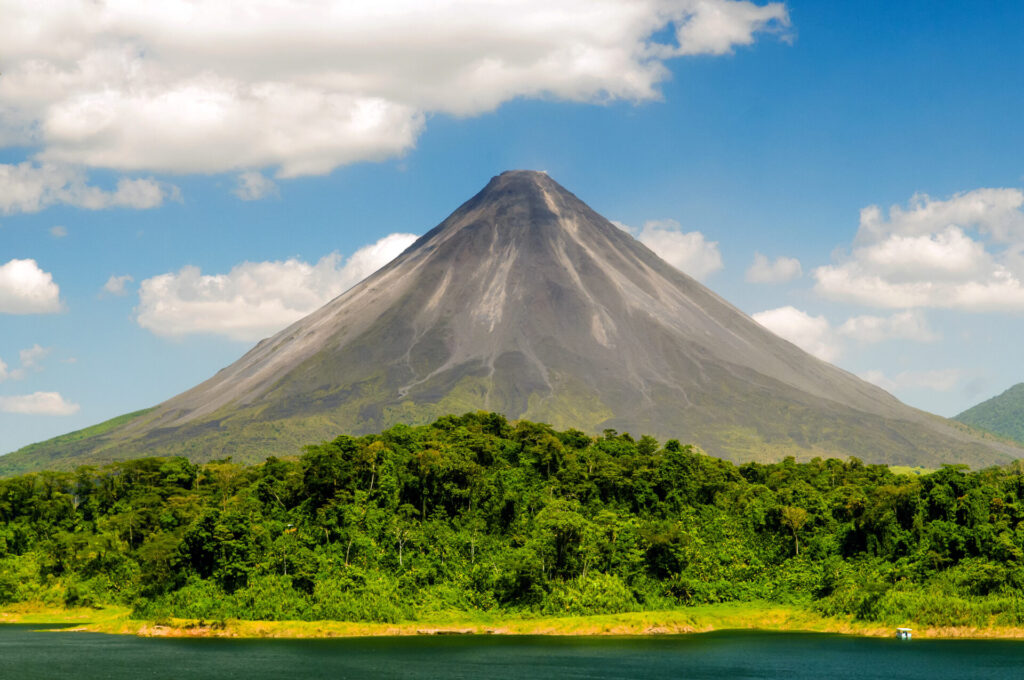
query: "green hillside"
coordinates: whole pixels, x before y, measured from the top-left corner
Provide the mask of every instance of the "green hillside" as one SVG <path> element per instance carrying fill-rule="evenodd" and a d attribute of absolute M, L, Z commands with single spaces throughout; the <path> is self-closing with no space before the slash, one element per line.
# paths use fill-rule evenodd
<path fill-rule="evenodd" d="M 1024 443 L 1024 383 L 1019 383 L 999 395 L 977 405 L 957 415 L 954 419 L 964 423 Z"/>
<path fill-rule="evenodd" d="M 98 424 L 26 446 L 14 452 L 0 456 L 0 477 L 46 469 L 59 470 L 70 470 L 82 465 L 99 464 L 123 459 L 132 456 L 116 457 L 105 456 L 97 451 L 97 441 L 102 441 L 108 433 L 151 411 L 152 408 L 121 415 Z"/>

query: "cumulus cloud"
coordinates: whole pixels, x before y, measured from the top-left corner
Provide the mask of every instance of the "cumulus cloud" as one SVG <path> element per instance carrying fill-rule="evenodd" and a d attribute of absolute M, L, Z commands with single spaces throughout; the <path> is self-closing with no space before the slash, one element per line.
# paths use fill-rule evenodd
<path fill-rule="evenodd" d="M 111 275 L 103 286 L 103 292 L 117 296 L 123 296 L 127 294 L 126 288 L 128 283 L 135 281 L 131 275 Z"/>
<path fill-rule="evenodd" d="M 467 116 L 489 111 L 516 97 L 542 97 L 583 102 L 657 99 L 659 85 L 669 74 L 665 61 L 687 55 L 720 55 L 751 43 L 763 32 L 785 33 L 790 22 L 785 4 L 727 0 L 514 0 L 466 3 L 462 0 L 293 1 L 177 0 L 141 4 L 124 0 L 67 0 L 41 8 L 36 0 L 7 0 L 0 28 L 0 59 L 5 65 L 0 83 L 0 143 L 41 146 L 41 159 L 105 168 L 178 172 L 216 172 L 274 167 L 280 177 L 325 173 L 345 163 L 391 157 L 412 147 L 431 113 Z"/>
<path fill-rule="evenodd" d="M 745 274 L 746 281 L 754 283 L 780 283 L 792 280 L 802 275 L 802 268 L 799 259 L 781 256 L 771 261 L 764 255 L 758 252 L 754 256 L 754 261 Z"/>
<path fill-rule="evenodd" d="M 148 209 L 160 206 L 166 200 L 180 198 L 178 187 L 149 178 L 143 179 L 120 178 L 113 190 L 106 190 L 89 184 L 84 170 L 64 164 L 25 162 L 18 164 L 0 164 L 0 212 L 7 214 L 37 212 L 49 206 L 60 204 L 93 210 L 117 207 L 140 209 Z M 54 227 L 51 234 L 59 238 L 67 234 L 65 227 Z"/>
<path fill-rule="evenodd" d="M 160 275 L 140 282 L 137 322 L 157 335 L 177 337 L 193 334 L 214 334 L 240 341 L 253 341 L 274 333 L 313 311 L 360 281 L 400 254 L 418 237 L 410 234 L 393 234 L 357 251 L 345 261 L 336 253 L 326 256 L 313 265 L 296 259 L 282 261 L 239 264 L 225 274 L 204 275 L 196 266 L 186 266 L 177 272 Z"/>
<path fill-rule="evenodd" d="M 842 348 L 828 320 L 822 316 L 814 316 L 790 306 L 779 308 L 753 314 L 752 318 L 760 324 L 777 335 L 791 342 L 812 355 L 829 362 L 836 360 L 842 354 Z"/>
<path fill-rule="evenodd" d="M 0 313 L 17 314 L 30 314 L 53 313 L 61 311 L 63 306 L 60 300 L 59 286 L 54 282 L 51 274 L 42 270 L 33 259 L 14 259 L 0 266 Z"/>
<path fill-rule="evenodd" d="M 58 416 L 71 415 L 78 412 L 81 408 L 77 403 L 68 402 L 59 392 L 36 392 L 28 395 L 0 396 L 0 412 L 27 415 L 54 415 Z"/>
<path fill-rule="evenodd" d="M 707 241 L 701 231 L 683 232 L 680 223 L 673 220 L 647 221 L 642 228 L 634 228 L 624 224 L 615 223 L 621 228 L 629 233 L 670 264 L 696 279 L 703 280 L 711 274 L 721 269 L 723 265 L 717 242 Z"/>
<path fill-rule="evenodd" d="M 764 6 L 759 6 L 749 2 L 705 2 L 697 3 L 689 20 L 677 25 L 677 39 L 679 46 L 673 53 L 680 55 L 713 54 L 721 55 L 732 52 L 734 45 L 752 45 L 755 32 L 766 30 L 780 31 L 789 26 L 784 9 L 775 4 Z"/>
<path fill-rule="evenodd" d="M 1024 193 L 1015 189 L 984 188 L 958 194 L 947 200 L 937 200 L 923 193 L 915 194 L 911 199 L 907 208 L 896 205 L 890 207 L 887 220 L 878 206 L 870 206 L 862 210 L 857 241 L 875 242 L 883 240 L 891 234 L 911 236 L 929 235 L 949 225 L 958 225 L 972 227 L 1002 243 L 1019 242 L 1024 236 L 1024 214 L 1020 211 L 1024 203 Z"/>
<path fill-rule="evenodd" d="M 278 189 L 276 184 L 260 172 L 256 171 L 250 171 L 242 173 L 238 176 L 236 188 L 233 192 L 235 196 L 245 201 L 249 201 L 258 200 L 270 196 L 278 194 Z"/>
<path fill-rule="evenodd" d="M 860 226 L 851 252 L 838 257 L 836 263 L 814 269 L 815 291 L 826 298 L 869 306 L 895 308 L 945 308 L 969 311 L 1024 311 L 1024 192 L 1016 189 L 980 189 L 940 200 L 921 194 L 913 196 L 908 207 L 891 206 L 887 216 L 875 205 L 861 210 Z"/>
<path fill-rule="evenodd" d="M 944 369 L 942 370 L 912 371 L 904 371 L 892 377 L 886 376 L 882 371 L 872 370 L 859 374 L 861 378 L 891 392 L 903 389 L 926 389 L 941 392 L 948 392 L 953 390 L 961 380 L 964 373 L 958 369 Z"/>
<path fill-rule="evenodd" d="M 53 237 L 58 239 L 66 237 L 68 234 L 67 228 L 61 225 L 57 225 L 50 228 L 49 232 Z"/>
<path fill-rule="evenodd" d="M 790 305 L 753 314 L 752 318 L 769 330 L 817 357 L 830 362 L 837 360 L 846 350 L 846 341 L 851 340 L 863 344 L 871 344 L 891 340 L 905 340 L 917 342 L 931 342 L 938 339 L 938 335 L 930 329 L 924 316 L 918 312 L 897 313 L 887 317 L 867 316 L 852 317 L 836 328 L 823 316 L 813 316 Z"/>

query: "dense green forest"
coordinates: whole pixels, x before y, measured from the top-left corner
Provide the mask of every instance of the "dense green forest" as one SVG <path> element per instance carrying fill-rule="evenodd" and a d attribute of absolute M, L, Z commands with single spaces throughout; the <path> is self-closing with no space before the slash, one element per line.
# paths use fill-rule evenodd
<path fill-rule="evenodd" d="M 182 458 L 148 458 L 70 472 L 41 472 L 0 480 L 0 604 L 21 601 L 74 605 L 129 604 L 143 618 L 409 620 L 449 612 L 504 612 L 542 615 L 603 613 L 674 608 L 697 603 L 764 600 L 813 607 L 825 614 L 891 622 L 906 617 L 930 624 L 1020 624 L 1024 614 L 1018 595 L 1024 582 L 1024 466 L 971 471 L 954 465 L 925 476 L 896 475 L 885 467 L 838 459 L 737 465 L 703 455 L 691 447 L 608 431 L 598 438 L 486 413 L 444 417 L 427 427 L 396 426 L 378 435 L 339 438 L 307 448 L 300 457 L 245 467 L 225 460 L 198 466 Z"/>

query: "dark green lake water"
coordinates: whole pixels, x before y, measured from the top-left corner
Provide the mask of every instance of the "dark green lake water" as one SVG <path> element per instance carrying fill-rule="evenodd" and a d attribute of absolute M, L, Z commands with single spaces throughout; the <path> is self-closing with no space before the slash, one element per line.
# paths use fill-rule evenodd
<path fill-rule="evenodd" d="M 727 632 L 675 637 L 637 638 L 467 637 L 415 638 L 374 638 L 335 640 L 182 640 L 152 639 L 73 632 L 37 632 L 33 626 L 0 625 L 0 680 L 197 679 L 328 678 L 332 680 L 378 678 L 508 679 L 641 678 L 684 680 L 730 678 L 802 680 L 845 679 L 929 680 L 1024 679 L 1024 641 L 897 641 L 814 634 Z"/>

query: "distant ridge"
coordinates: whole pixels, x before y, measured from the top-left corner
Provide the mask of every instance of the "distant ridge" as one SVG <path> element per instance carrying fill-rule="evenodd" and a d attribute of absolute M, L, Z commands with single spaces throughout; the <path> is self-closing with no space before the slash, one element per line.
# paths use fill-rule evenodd
<path fill-rule="evenodd" d="M 229 456 L 245 461 L 297 453 L 303 444 L 347 433 L 373 433 L 397 422 L 425 423 L 445 414 L 482 409 L 595 433 L 607 428 L 696 443 L 709 453 L 734 460 L 857 456 L 868 462 L 934 466 L 950 461 L 979 465 L 1007 462 L 1024 452 L 1010 444 L 983 439 L 965 427 L 906 406 L 885 391 L 816 358 L 776 336 L 692 278 L 674 268 L 541 172 L 510 171 L 493 178 L 486 187 L 386 266 L 317 311 L 266 340 L 208 380 L 145 413 L 70 442 L 51 440 L 0 458 L 0 473 L 158 454 L 181 454 L 199 460 Z"/>
<path fill-rule="evenodd" d="M 974 427 L 979 428 L 1016 441 L 1024 443 L 1024 383 L 1018 383 L 1001 394 L 985 401 L 957 415 L 954 419 Z"/>

